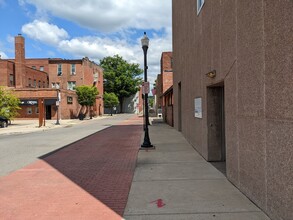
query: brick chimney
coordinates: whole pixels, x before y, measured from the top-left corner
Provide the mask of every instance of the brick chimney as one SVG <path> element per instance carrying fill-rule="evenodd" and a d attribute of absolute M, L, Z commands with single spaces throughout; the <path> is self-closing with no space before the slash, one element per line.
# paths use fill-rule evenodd
<path fill-rule="evenodd" d="M 18 36 L 15 36 L 15 82 L 16 88 L 21 88 L 25 87 L 23 85 L 25 77 L 25 41 L 24 36 L 23 38 L 21 34 L 18 34 Z"/>

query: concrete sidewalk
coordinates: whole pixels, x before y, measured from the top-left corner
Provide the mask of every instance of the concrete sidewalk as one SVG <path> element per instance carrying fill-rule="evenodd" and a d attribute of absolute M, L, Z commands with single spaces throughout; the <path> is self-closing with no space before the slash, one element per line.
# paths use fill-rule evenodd
<path fill-rule="evenodd" d="M 147 151 L 141 150 L 138 155 L 138 161 L 127 204 L 124 214 L 124 219 L 129 220 L 194 220 L 268 220 L 269 218 L 234 186 L 228 181 L 224 175 L 201 157 L 183 137 L 182 134 L 165 124 L 161 123 L 149 126 L 150 132 L 150 138 L 153 145 L 155 145 L 156 149 Z"/>
<path fill-rule="evenodd" d="M 28 133 L 42 131 L 50 129 L 58 128 L 63 127 L 72 126 L 72 125 L 84 123 L 86 121 L 90 120 L 90 119 L 87 118 L 83 120 L 75 119 L 63 119 L 59 121 L 59 125 L 56 125 L 56 120 L 46 120 L 45 126 L 39 127 L 39 123 L 38 119 L 33 119 L 21 120 L 17 119 L 12 121 L 11 124 L 4 128 L 0 128 L 0 135 L 5 134 L 5 135 L 10 134 Z M 93 117 L 93 119 L 92 120 L 101 119 L 111 116 L 100 116 L 98 117 Z"/>

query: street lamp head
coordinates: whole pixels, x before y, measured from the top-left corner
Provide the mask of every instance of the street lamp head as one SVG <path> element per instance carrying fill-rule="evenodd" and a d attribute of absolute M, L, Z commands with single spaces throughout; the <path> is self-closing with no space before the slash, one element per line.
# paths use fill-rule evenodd
<path fill-rule="evenodd" d="M 146 32 L 144 32 L 144 35 L 142 39 L 141 40 L 142 47 L 148 47 L 149 45 L 149 39 L 146 34 Z"/>

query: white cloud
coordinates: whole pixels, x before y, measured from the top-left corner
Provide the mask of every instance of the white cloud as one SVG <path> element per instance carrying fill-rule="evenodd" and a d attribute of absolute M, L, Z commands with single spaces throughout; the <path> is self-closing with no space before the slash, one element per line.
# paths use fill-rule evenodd
<path fill-rule="evenodd" d="M 7 35 L 6 39 L 7 41 L 8 42 L 12 44 L 14 43 L 14 37 L 11 35 Z"/>
<path fill-rule="evenodd" d="M 139 63 L 143 69 L 143 52 L 141 46 L 140 39 L 143 35 L 143 31 L 138 39 L 136 31 L 147 30 L 150 40 L 150 44 L 148 52 L 148 75 L 149 81 L 154 82 L 158 73 L 160 73 L 160 60 L 162 52 L 172 50 L 171 11 L 171 0 L 150 0 L 143 2 L 135 0 L 67 0 L 60 1 L 54 0 L 47 1 L 38 0 L 19 0 L 24 8 L 26 4 L 33 4 L 37 9 L 35 16 L 41 18 L 23 26 L 22 31 L 29 37 L 44 43 L 55 46 L 58 50 L 75 58 L 88 57 L 98 63 L 104 57 L 118 54 L 131 63 Z M 53 15 L 75 23 L 83 27 L 95 30 L 100 35 L 84 36 L 78 36 L 69 38 L 68 33 L 62 28 L 47 22 L 49 15 Z M 113 33 L 107 35 L 107 31 Z"/>
<path fill-rule="evenodd" d="M 94 36 L 78 37 L 67 39 L 68 35 L 66 31 L 58 26 L 47 23 L 47 22 L 35 20 L 34 22 L 24 25 L 22 29 L 26 35 L 43 43 L 53 45 L 61 52 L 69 54 L 70 57 L 79 58 L 86 56 L 98 63 L 103 58 L 107 56 L 113 56 L 118 54 L 131 63 L 139 63 L 142 69 L 143 67 L 143 53 L 140 40 L 142 36 L 131 43 L 128 40 L 128 33 L 122 33 L 120 37 L 111 38 L 107 37 L 92 37 Z M 165 51 L 171 51 L 172 40 L 171 37 L 171 30 L 161 36 L 155 35 L 150 37 L 150 43 L 148 51 L 148 73 L 149 79 L 152 83 L 156 79 L 156 75 L 160 72 L 160 63 L 161 53 Z"/>
<path fill-rule="evenodd" d="M 118 54 L 124 57 L 125 59 L 134 57 L 134 51 L 127 42 L 119 39 L 115 39 L 95 37 L 89 37 L 84 37 L 74 38 L 70 40 L 64 40 L 60 42 L 59 46 L 59 50 L 72 54 L 78 57 L 87 56 L 93 59 L 101 59 L 106 56 L 112 56 Z"/>
<path fill-rule="evenodd" d="M 171 26 L 171 0 L 149 0 L 142 2 L 135 0 L 62 0 L 64 1 L 54 0 L 47 1 L 41 0 L 21 0 L 29 4 L 33 4 L 37 9 L 37 11 L 45 11 L 54 15 L 55 16 L 72 21 L 84 27 L 101 31 L 113 32 L 129 28 L 150 29 L 158 30 L 167 26 Z"/>
<path fill-rule="evenodd" d="M 2 59 L 8 59 L 8 57 L 4 52 L 0 51 L 1 60 Z"/>
<path fill-rule="evenodd" d="M 67 32 L 63 29 L 57 26 L 43 21 L 35 20 L 31 23 L 25 24 L 22 28 L 22 32 L 24 33 L 31 38 L 48 44 L 50 45 L 54 45 L 58 44 L 61 40 L 67 39 L 69 36 Z"/>
<path fill-rule="evenodd" d="M 77 58 L 86 56 L 98 63 L 103 58 L 107 56 L 112 56 L 118 54 L 126 60 L 131 63 L 139 63 L 141 68 L 143 68 L 143 53 L 140 42 L 138 38 L 135 44 L 131 44 L 124 40 L 94 37 L 84 37 L 82 38 L 73 38 L 75 39 L 61 41 L 59 45 L 59 50 L 73 55 Z M 147 54 L 148 62 L 148 77 L 149 81 L 154 82 L 158 73 L 160 73 L 160 63 L 161 53 L 165 51 L 171 51 L 171 37 L 166 35 L 166 38 L 160 38 L 158 37 L 150 38 L 150 42 L 149 49 Z"/>

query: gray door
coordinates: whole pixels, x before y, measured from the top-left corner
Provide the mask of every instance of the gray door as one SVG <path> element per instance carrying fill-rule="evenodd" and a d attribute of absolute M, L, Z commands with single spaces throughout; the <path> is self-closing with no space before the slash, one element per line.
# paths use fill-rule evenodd
<path fill-rule="evenodd" d="M 207 109 L 208 143 L 208 161 L 225 161 L 226 157 L 225 138 L 225 120 L 224 97 L 224 87 L 223 83 L 213 86 L 207 88 Z"/>

